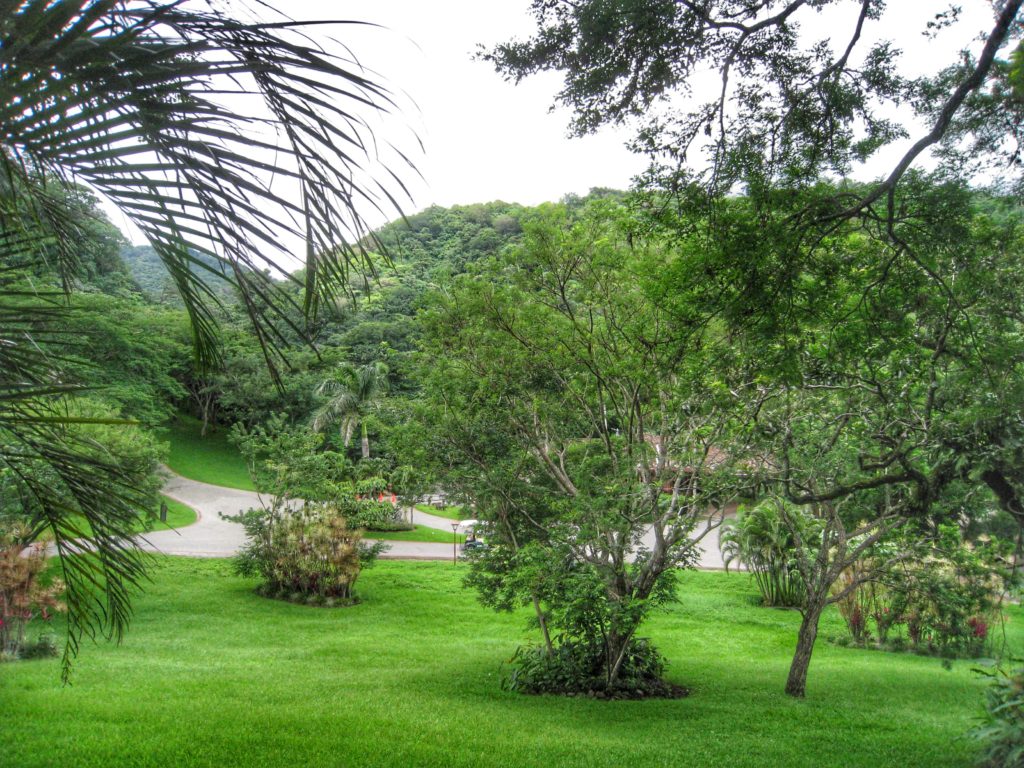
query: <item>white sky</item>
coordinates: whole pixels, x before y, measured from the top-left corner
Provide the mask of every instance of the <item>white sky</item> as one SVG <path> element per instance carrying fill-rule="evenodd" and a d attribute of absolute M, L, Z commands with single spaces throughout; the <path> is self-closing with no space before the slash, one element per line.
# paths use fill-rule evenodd
<path fill-rule="evenodd" d="M 408 106 L 397 119 L 416 130 L 427 150 L 417 164 L 426 182 L 416 186 L 414 211 L 435 203 L 444 206 L 501 200 L 531 205 L 559 198 L 570 192 L 583 194 L 595 186 L 626 188 L 647 163 L 624 148 L 629 132 L 606 130 L 595 136 L 568 140 L 568 112 L 548 113 L 560 81 L 553 75 L 531 78 L 518 86 L 503 80 L 488 63 L 472 59 L 479 43 L 491 45 L 515 35 L 526 37 L 533 29 L 528 2 L 517 0 L 348 0 L 339 3 L 322 0 L 293 0 L 280 8 L 295 20 L 340 17 L 377 23 L 381 29 L 341 28 L 338 33 L 363 65 L 379 73 L 392 90 L 406 94 Z"/>
<path fill-rule="evenodd" d="M 405 116 L 425 141 L 426 155 L 419 165 L 427 183 L 417 188 L 415 210 L 431 204 L 449 205 L 500 200 L 530 204 L 558 199 L 568 192 L 583 194 L 595 186 L 627 188 L 633 176 L 644 170 L 647 161 L 624 148 L 633 130 L 606 128 L 591 137 L 568 138 L 569 115 L 565 109 L 549 111 L 561 84 L 557 74 L 534 75 L 518 85 L 504 81 L 489 64 L 471 58 L 478 47 L 529 35 L 535 27 L 528 0 L 350 0 L 292 0 L 281 8 L 295 19 L 338 16 L 375 22 L 383 27 L 346 40 L 363 64 L 381 73 L 394 88 L 407 92 L 420 109 Z M 960 48 L 991 26 L 992 10 L 988 0 L 959 0 L 964 12 L 959 26 L 933 41 L 921 35 L 927 20 L 950 4 L 945 0 L 891 0 L 884 18 L 865 27 L 864 41 L 892 35 L 905 52 L 902 63 L 906 72 L 933 72 L 937 62 L 953 63 Z M 827 37 L 832 28 L 850 30 L 860 4 L 850 1 L 820 16 L 810 13 L 804 28 L 815 38 Z M 868 176 L 878 174 L 890 163 L 880 157 L 878 170 L 867 169 Z"/>
<path fill-rule="evenodd" d="M 531 34 L 534 23 L 526 0 L 290 0 L 286 3 L 269 0 L 294 19 L 340 18 L 373 22 L 382 28 L 352 27 L 331 28 L 332 34 L 350 47 L 362 64 L 380 74 L 393 90 L 406 94 L 398 124 L 422 137 L 426 152 L 416 160 L 425 182 L 412 179 L 414 202 L 406 208 L 410 213 L 432 204 L 449 205 L 502 200 L 530 205 L 558 199 L 567 193 L 583 194 L 595 186 L 627 188 L 632 177 L 644 169 L 646 160 L 624 149 L 632 130 L 607 128 L 592 137 L 568 138 L 569 114 L 564 110 L 549 111 L 561 82 L 555 74 L 536 75 L 517 85 L 504 81 L 487 63 L 471 58 L 480 43 L 487 45 Z M 937 64 L 955 61 L 957 50 L 991 26 L 992 12 L 989 0 L 961 0 L 965 17 L 956 29 L 931 42 L 920 34 L 928 18 L 949 5 L 945 0 L 892 0 L 885 18 L 865 29 L 865 40 L 892 35 L 905 52 L 903 60 L 908 69 L 934 70 Z M 857 4 L 848 1 L 804 28 L 815 38 L 827 37 L 830 28 L 849 28 L 839 17 L 855 18 Z M 864 172 L 869 176 L 882 174 L 899 152 L 893 150 Z"/>

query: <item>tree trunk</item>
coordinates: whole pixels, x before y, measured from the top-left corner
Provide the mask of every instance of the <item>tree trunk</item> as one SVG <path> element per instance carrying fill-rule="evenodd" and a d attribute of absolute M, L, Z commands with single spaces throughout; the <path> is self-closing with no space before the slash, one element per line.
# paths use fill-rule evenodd
<path fill-rule="evenodd" d="M 791 696 L 801 698 L 805 697 L 807 674 L 817 634 L 820 616 L 824 608 L 824 600 L 809 601 L 804 611 L 794 655 L 785 688 L 785 692 Z"/>
<path fill-rule="evenodd" d="M 626 633 L 611 631 L 606 640 L 606 652 L 609 664 L 607 681 L 609 688 L 613 688 L 618 681 L 623 663 L 636 627 L 635 626 Z"/>
<path fill-rule="evenodd" d="M 370 456 L 369 441 L 365 423 L 361 424 L 361 442 L 362 458 L 367 460 Z"/>
<path fill-rule="evenodd" d="M 537 596 L 533 594 L 532 599 L 540 628 L 541 628 L 545 643 L 547 654 L 549 658 L 554 655 L 554 651 L 547 624 L 546 617 Z"/>

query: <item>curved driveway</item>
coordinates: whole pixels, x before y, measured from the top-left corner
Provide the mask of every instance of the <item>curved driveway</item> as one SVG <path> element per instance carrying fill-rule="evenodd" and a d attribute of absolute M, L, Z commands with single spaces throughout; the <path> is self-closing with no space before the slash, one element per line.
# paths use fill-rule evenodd
<path fill-rule="evenodd" d="M 163 489 L 165 495 L 194 509 L 198 515 L 197 523 L 178 529 L 151 532 L 139 538 L 139 545 L 146 550 L 166 554 L 199 557 L 229 557 L 235 554 L 246 541 L 242 525 L 221 519 L 220 513 L 233 515 L 260 506 L 260 495 L 254 492 L 232 489 L 191 480 L 169 472 L 169 477 Z M 381 557 L 396 559 L 445 560 L 453 557 L 452 544 L 402 541 L 387 541 L 389 548 Z M 719 569 L 724 568 L 718 545 L 718 529 L 709 533 L 701 544 L 702 553 L 697 566 L 703 569 Z M 417 524 L 451 533 L 451 520 L 413 510 L 413 521 Z"/>
<path fill-rule="evenodd" d="M 229 557 L 235 554 L 245 542 L 245 534 L 240 524 L 221 519 L 220 513 L 233 515 L 260 506 L 260 495 L 254 492 L 228 488 L 195 481 L 171 473 L 162 491 L 167 496 L 194 509 L 198 515 L 197 523 L 178 529 L 152 532 L 139 539 L 142 549 L 167 554 L 200 557 Z M 426 542 L 388 541 L 389 550 L 380 556 L 385 558 L 442 560 L 452 558 L 452 545 Z M 451 527 L 448 520 L 414 510 L 414 523 L 451 532 Z"/>

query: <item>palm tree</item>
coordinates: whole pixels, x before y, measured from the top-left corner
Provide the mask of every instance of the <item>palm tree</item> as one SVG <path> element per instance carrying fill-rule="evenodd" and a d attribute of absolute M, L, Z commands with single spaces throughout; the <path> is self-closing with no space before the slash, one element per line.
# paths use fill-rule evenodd
<path fill-rule="evenodd" d="M 316 411 L 312 423 L 313 429 L 318 431 L 335 422 L 339 422 L 339 433 L 346 448 L 349 444 L 357 424 L 361 429 L 361 443 L 362 459 L 370 458 L 369 442 L 366 423 L 369 412 L 377 407 L 379 400 L 387 391 L 387 366 L 380 362 L 374 362 L 359 368 L 346 364 L 339 366 L 334 375 L 322 382 L 316 389 L 316 394 L 329 397 L 327 402 Z"/>
<path fill-rule="evenodd" d="M 301 332 L 321 303 L 346 290 L 350 270 L 374 270 L 367 253 L 369 229 L 358 210 L 393 211 L 406 191 L 388 158 L 409 167 L 405 154 L 375 141 L 369 122 L 395 107 L 389 92 L 341 50 L 325 50 L 310 39 L 311 24 L 238 19 L 212 1 L 202 4 L 176 0 L 13 0 L 0 5 L 0 475 L 17 478 L 25 506 L 52 535 L 62 556 L 92 550 L 91 557 L 61 557 L 70 621 L 64 673 L 83 633 L 121 636 L 130 615 L 129 592 L 144 576 L 144 560 L 129 536 L 138 508 L 137 477 L 75 432 L 67 403 L 81 387 L 61 370 L 62 349 L 71 342 L 59 336 L 60 319 L 81 265 L 82 226 L 73 202 L 79 184 L 107 198 L 144 235 L 165 263 L 190 314 L 197 365 L 208 370 L 219 363 L 216 300 L 201 276 L 209 269 L 199 257 L 212 257 L 235 284 L 274 377 L 283 358 L 281 327 Z M 305 244 L 304 297 L 300 313 L 270 275 L 297 239 Z M 24 288 L 23 271 L 56 275 L 52 290 Z"/>
<path fill-rule="evenodd" d="M 720 544 L 726 570 L 732 562 L 738 562 L 748 568 L 754 578 L 766 606 L 785 607 L 800 607 L 804 601 L 805 590 L 796 562 L 794 551 L 798 540 L 811 541 L 814 524 L 799 508 L 793 507 L 785 519 L 772 501 L 764 501 L 744 511 L 735 520 L 723 523 Z M 797 525 L 799 537 L 795 534 L 791 525 Z"/>

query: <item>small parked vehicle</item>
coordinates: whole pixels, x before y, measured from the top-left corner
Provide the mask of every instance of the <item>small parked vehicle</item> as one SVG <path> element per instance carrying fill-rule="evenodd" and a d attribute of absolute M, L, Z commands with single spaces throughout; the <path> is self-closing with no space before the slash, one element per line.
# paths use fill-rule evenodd
<path fill-rule="evenodd" d="M 464 553 L 487 548 L 487 544 L 479 534 L 480 522 L 474 519 L 464 520 L 459 523 L 459 528 L 465 530 L 466 538 L 461 548 Z"/>

